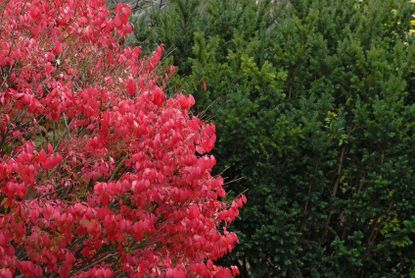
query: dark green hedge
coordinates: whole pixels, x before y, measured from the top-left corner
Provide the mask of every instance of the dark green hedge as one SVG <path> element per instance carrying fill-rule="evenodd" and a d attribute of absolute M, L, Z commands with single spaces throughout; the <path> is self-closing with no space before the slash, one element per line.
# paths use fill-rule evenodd
<path fill-rule="evenodd" d="M 171 91 L 183 90 L 194 94 L 198 102 L 194 112 L 214 121 L 217 125 L 218 143 L 214 153 L 218 161 L 217 171 L 227 177 L 227 188 L 234 195 L 247 190 L 248 203 L 234 229 L 238 231 L 241 243 L 227 259 L 240 266 L 243 276 L 269 277 L 415 277 L 415 120 L 414 43 L 409 33 L 411 16 L 414 8 L 407 0 L 297 0 L 287 1 L 223 0 L 171 0 L 164 10 L 155 10 L 137 20 L 136 41 L 148 51 L 162 41 L 169 54 L 164 61 L 179 66 L 179 75 L 171 84 Z M 206 82 L 208 90 L 204 92 L 202 79 Z"/>

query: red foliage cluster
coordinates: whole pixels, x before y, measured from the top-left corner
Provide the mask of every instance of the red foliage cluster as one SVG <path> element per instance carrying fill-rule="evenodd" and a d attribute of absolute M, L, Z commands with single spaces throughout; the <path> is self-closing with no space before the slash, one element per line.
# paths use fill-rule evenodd
<path fill-rule="evenodd" d="M 215 163 L 215 158 L 206 154 L 214 147 L 216 127 L 190 115 L 189 110 L 194 103 L 193 97 L 181 95 L 167 99 L 162 84 L 171 73 L 171 68 L 158 75 L 156 68 L 164 50 L 160 46 L 149 59 L 141 57 L 139 48 L 123 47 L 122 43 L 132 28 L 128 21 L 131 9 L 126 5 L 119 5 L 112 16 L 101 0 L 0 0 L 0 277 L 11 277 L 20 273 L 30 277 L 49 276 L 56 273 L 61 277 L 108 277 L 128 274 L 132 277 L 226 277 L 238 275 L 235 267 L 223 268 L 214 264 L 215 260 L 232 250 L 237 238 L 235 234 L 226 230 L 226 226 L 237 217 L 238 211 L 246 200 L 243 195 L 230 203 L 224 201 L 223 178 L 210 175 Z"/>

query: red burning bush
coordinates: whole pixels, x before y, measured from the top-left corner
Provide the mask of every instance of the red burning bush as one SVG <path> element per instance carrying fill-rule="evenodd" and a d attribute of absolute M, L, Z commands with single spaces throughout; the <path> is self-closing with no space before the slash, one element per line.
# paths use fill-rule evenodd
<path fill-rule="evenodd" d="M 0 0 L 0 263 L 0 277 L 11 277 L 20 273 L 33 277 L 48 276 L 55 272 L 62 277 L 108 277 L 127 274 L 134 277 L 152 276 L 173 277 L 223 277 L 234 276 L 239 272 L 235 267 L 223 268 L 215 265 L 213 261 L 231 251 L 238 239 L 235 234 L 226 230 L 226 225 L 237 217 L 239 209 L 246 200 L 243 195 L 228 205 L 224 200 L 223 178 L 210 175 L 215 163 L 215 158 L 206 154 L 215 146 L 215 127 L 189 115 L 189 109 L 195 103 L 193 97 L 180 95 L 167 99 L 161 85 L 170 73 L 165 76 L 157 75 L 155 70 L 164 50 L 160 46 L 149 59 L 139 58 L 140 49 L 123 47 L 122 42 L 132 28 L 128 21 L 131 9 L 126 5 L 119 5 L 112 16 L 102 1 L 96 0 Z"/>

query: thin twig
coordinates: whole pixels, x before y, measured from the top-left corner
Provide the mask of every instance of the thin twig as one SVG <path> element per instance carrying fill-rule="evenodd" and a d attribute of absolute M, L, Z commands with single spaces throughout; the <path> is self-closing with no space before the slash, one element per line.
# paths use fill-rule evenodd
<path fill-rule="evenodd" d="M 128 157 L 128 155 L 127 153 L 117 165 L 112 174 L 109 180 L 110 181 L 112 181 L 115 177 L 115 176 L 119 170 L 123 165 L 125 161 Z"/>
<path fill-rule="evenodd" d="M 104 261 L 109 258 L 114 256 L 118 254 L 116 253 L 110 253 L 99 259 L 93 262 L 78 270 L 71 274 L 70 276 L 72 276 L 78 273 L 86 270 Z"/>
<path fill-rule="evenodd" d="M 241 180 L 245 179 L 245 177 L 238 177 L 240 178 L 236 178 L 227 182 L 226 182 L 222 185 L 226 185 L 237 182 Z"/>

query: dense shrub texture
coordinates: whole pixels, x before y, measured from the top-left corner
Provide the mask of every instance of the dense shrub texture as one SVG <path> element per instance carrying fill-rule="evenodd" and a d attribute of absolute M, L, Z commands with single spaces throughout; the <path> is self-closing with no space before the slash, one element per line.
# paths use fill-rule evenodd
<path fill-rule="evenodd" d="M 170 0 L 163 10 L 156 9 L 148 16 L 137 16 L 136 20 L 149 28 L 135 29 L 136 40 L 150 48 L 162 41 L 170 54 L 164 62 L 176 64 L 181 75 L 168 89 L 172 92 L 179 90 L 195 92 L 197 104 L 193 111 L 216 122 L 218 142 L 215 152 L 219 162 L 218 168 L 229 181 L 228 188 L 237 194 L 246 190 L 250 205 L 242 211 L 242 219 L 235 224 L 242 243 L 228 259 L 239 265 L 244 275 L 258 277 L 406 277 L 415 274 L 415 166 L 414 43 L 409 31 L 413 4 L 405 0 L 353 0 L 335 1 L 293 0 L 289 1 L 221 0 L 202 1 L 190 0 Z"/>
<path fill-rule="evenodd" d="M 226 228 L 237 216 L 245 197 L 241 196 L 232 202 L 223 201 L 226 196 L 222 177 L 210 175 L 216 159 L 206 154 L 213 149 L 216 137 L 214 124 L 206 124 L 196 117 L 188 114 L 195 98 L 178 94 L 173 98 L 166 98 L 162 85 L 172 73 L 171 68 L 155 71 L 164 50 L 160 47 L 148 58 L 141 57 L 139 47 L 123 48 L 124 37 L 133 30 L 128 20 L 131 11 L 128 5 L 118 5 L 112 16 L 102 1 L 54 0 L 0 0 L 0 273 L 1 277 L 23 276 L 32 277 L 108 277 L 116 276 L 147 277 L 184 277 L 188 275 L 196 277 L 234 277 L 238 272 L 237 267 L 223 268 L 213 262 L 232 249 L 238 238 Z"/>

